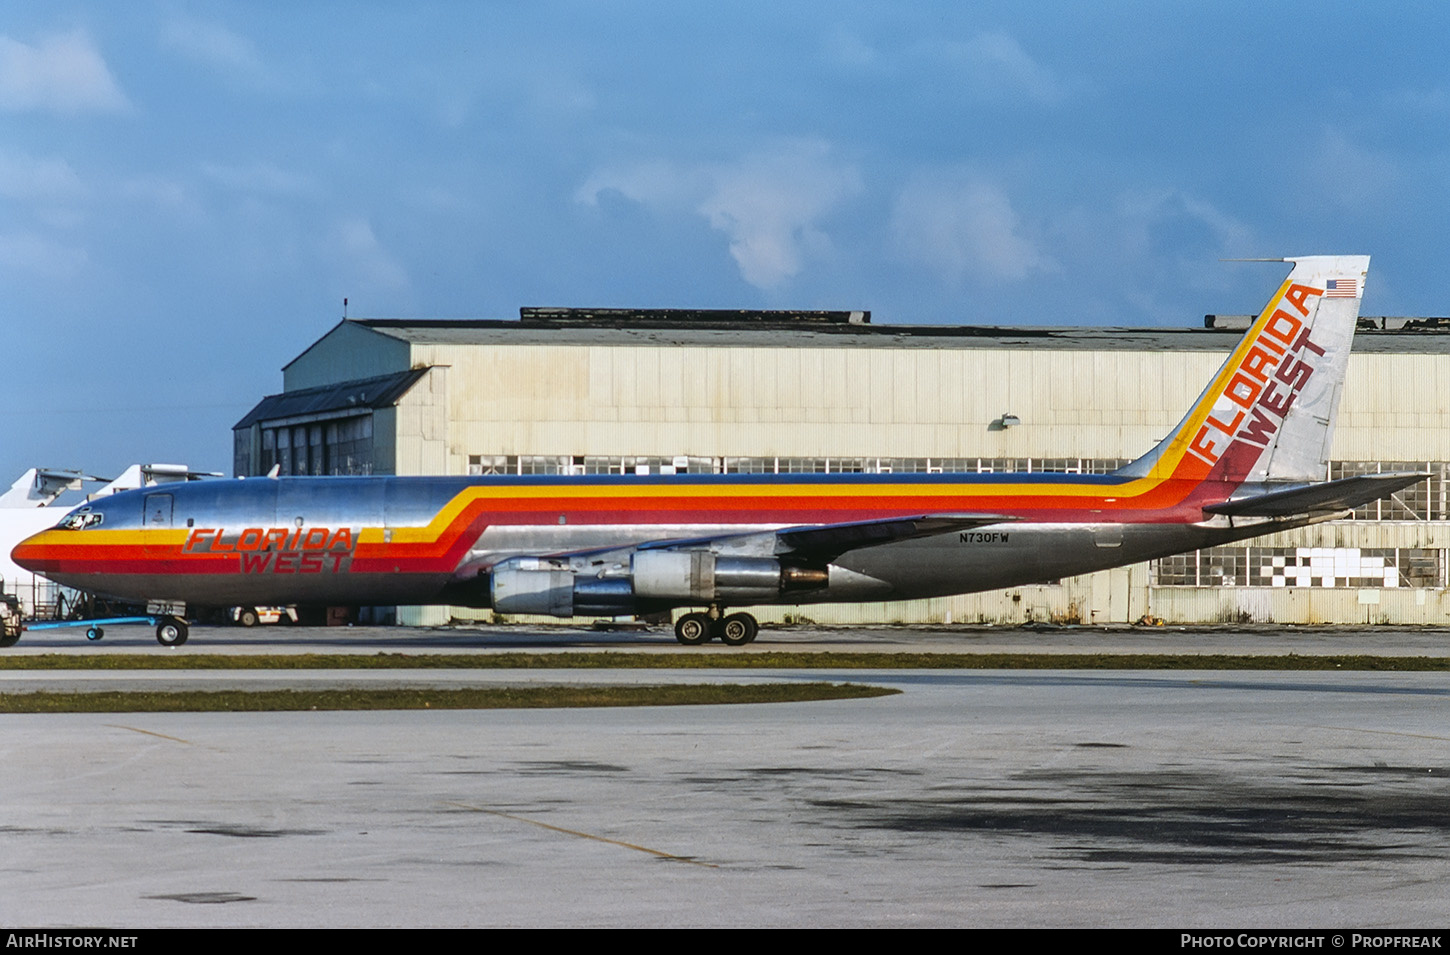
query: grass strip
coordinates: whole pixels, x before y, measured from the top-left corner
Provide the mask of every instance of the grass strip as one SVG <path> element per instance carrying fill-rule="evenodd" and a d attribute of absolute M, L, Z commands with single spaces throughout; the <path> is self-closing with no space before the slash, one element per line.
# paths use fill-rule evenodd
<path fill-rule="evenodd" d="M 0 694 L 0 713 L 242 712 L 273 711 L 571 708 L 594 707 L 710 705 L 797 702 L 868 698 L 897 694 L 899 690 L 855 684 L 791 683 L 743 685 L 711 684 L 638 686 L 545 686 L 450 689 L 379 688 L 373 689 L 174 691 L 33 692 Z"/>
<path fill-rule="evenodd" d="M 1078 654 L 1028 653 L 803 652 L 785 651 L 719 652 L 683 649 L 678 652 L 647 653 L 599 652 L 436 654 L 207 654 L 157 650 L 153 653 L 56 653 L 0 656 L 0 670 L 150 670 L 515 669 L 908 669 L 1201 670 L 1450 672 L 1450 657 L 1354 655 L 1325 655 L 1092 653 Z"/>

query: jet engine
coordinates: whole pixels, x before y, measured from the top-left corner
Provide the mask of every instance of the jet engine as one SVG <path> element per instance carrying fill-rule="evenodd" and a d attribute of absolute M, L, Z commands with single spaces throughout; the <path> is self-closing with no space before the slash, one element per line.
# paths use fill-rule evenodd
<path fill-rule="evenodd" d="M 774 603 L 787 594 L 824 588 L 829 580 L 826 568 L 797 566 L 772 557 L 727 557 L 709 551 L 645 550 L 633 552 L 627 573 L 617 566 L 603 569 L 562 558 L 517 557 L 503 561 L 494 567 L 490 583 L 492 607 L 498 612 L 560 616 L 621 615 L 635 613 L 642 604 L 659 608 L 686 605 Z"/>

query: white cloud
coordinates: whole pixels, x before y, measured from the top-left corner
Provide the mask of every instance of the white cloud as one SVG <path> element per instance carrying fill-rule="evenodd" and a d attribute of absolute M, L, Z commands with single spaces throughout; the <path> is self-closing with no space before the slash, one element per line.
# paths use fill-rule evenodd
<path fill-rule="evenodd" d="M 256 85 L 271 85 L 273 76 L 251 40 L 220 25 L 189 19 L 177 19 L 169 22 L 162 29 L 161 40 L 163 44 L 188 58 L 217 72 Z"/>
<path fill-rule="evenodd" d="M 84 195 L 85 189 L 73 168 L 64 159 L 40 159 L 0 148 L 0 196 L 35 203 L 49 203 L 79 199 Z"/>
<path fill-rule="evenodd" d="M 1388 92 L 1382 98 L 1387 108 L 1436 120 L 1440 119 L 1450 108 L 1450 91 L 1442 86 L 1429 88 L 1402 88 Z"/>
<path fill-rule="evenodd" d="M 831 164 L 825 144 L 798 144 L 780 152 L 752 156 L 714 171 L 710 192 L 696 208 L 714 228 L 730 237 L 730 251 L 746 281 L 760 288 L 774 288 L 800 272 L 807 252 L 826 251 L 830 240 L 815 224 L 840 201 L 860 191 L 861 183 L 854 169 Z"/>
<path fill-rule="evenodd" d="M 1015 38 L 1004 32 L 991 31 L 978 34 L 968 41 L 946 41 L 927 44 L 927 53 L 955 64 L 963 71 L 974 93 L 992 99 L 1028 99 L 1046 105 L 1056 104 L 1068 96 L 1069 85 L 1052 70 L 1029 55 Z"/>
<path fill-rule="evenodd" d="M 687 205 L 698 200 L 698 196 L 709 189 L 710 177 L 707 167 L 702 165 L 688 168 L 683 165 L 663 160 L 653 160 L 608 168 L 594 172 L 575 193 L 576 201 L 592 206 L 597 205 L 600 195 L 612 191 L 638 203 L 658 207 L 671 207 Z"/>
<path fill-rule="evenodd" d="M 351 217 L 337 223 L 327 241 L 328 251 L 343 267 L 349 280 L 357 281 L 374 288 L 400 289 L 410 285 L 406 271 L 384 248 L 376 236 L 369 221 L 362 217 Z"/>
<path fill-rule="evenodd" d="M 824 41 L 824 52 L 828 61 L 850 69 L 864 69 L 876 67 L 880 59 L 875 49 L 854 33 L 839 25 L 827 34 Z"/>
<path fill-rule="evenodd" d="M 101 55 L 87 36 L 79 31 L 46 38 L 34 47 L 0 34 L 0 109 L 16 111 L 31 110 L 50 110 L 66 113 L 91 111 L 112 112 L 126 110 L 129 105 Z"/>
<path fill-rule="evenodd" d="M 1292 253 L 1296 250 L 1268 246 L 1255 229 L 1204 198 L 1173 186 L 1137 188 L 1101 199 L 1089 199 L 1055 214 L 1051 222 L 1052 245 L 1066 275 L 1075 279 L 1074 321 L 1120 325 L 1137 323 L 1185 325 L 1208 311 L 1248 309 L 1237 302 L 1244 270 L 1217 264 L 1216 259 Z M 1251 284 L 1250 305 L 1260 292 Z"/>
<path fill-rule="evenodd" d="M 206 220 L 206 214 L 192 187 L 177 180 L 161 176 L 140 176 L 121 181 L 118 193 L 122 198 L 145 207 L 149 213 L 163 213 L 168 215 L 176 222 L 198 222 Z"/>
<path fill-rule="evenodd" d="M 982 283 L 1022 281 L 1034 273 L 1056 270 L 1055 262 L 1027 234 L 1005 191 L 980 177 L 969 176 L 944 179 L 923 179 L 906 187 L 896 199 L 891 226 L 894 244 L 903 255 L 927 266 L 952 284 L 966 281 Z"/>
<path fill-rule="evenodd" d="M 1386 202 L 1401 182 L 1403 174 L 1397 161 L 1389 154 L 1375 151 L 1353 142 L 1337 129 L 1330 128 L 1325 130 L 1317 145 L 1310 154 L 1310 172 L 1308 185 L 1312 192 L 1311 200 L 1342 209 L 1369 210 Z"/>
<path fill-rule="evenodd" d="M 35 277 L 70 278 L 80 274 L 88 262 L 88 256 L 84 248 L 65 245 L 32 232 L 0 233 L 0 268 L 12 270 Z"/>
<path fill-rule="evenodd" d="M 564 73 L 554 70 L 549 70 L 531 77 L 528 89 L 529 106 L 532 115 L 544 118 L 551 122 L 587 113 L 597 106 L 597 96 L 588 85 Z"/>
<path fill-rule="evenodd" d="M 1172 187 L 1126 193 L 1118 198 L 1110 229 L 1120 236 L 1123 248 L 1135 256 L 1157 256 L 1175 250 L 1201 250 L 1232 256 L 1249 254 L 1254 240 L 1251 228 L 1206 201 Z M 1100 223 L 1097 233 L 1100 241 L 1109 228 Z"/>
<path fill-rule="evenodd" d="M 221 185 L 239 191 L 281 196 L 294 196 L 304 194 L 311 190 L 311 182 L 308 178 L 264 162 L 242 166 L 205 163 L 201 167 L 204 174 Z"/>
<path fill-rule="evenodd" d="M 831 243 L 818 222 L 840 203 L 861 190 L 860 177 L 854 167 L 832 159 L 828 145 L 813 141 L 788 143 L 726 163 L 684 164 L 658 160 L 595 172 L 576 193 L 576 200 L 594 206 L 602 192 L 614 191 L 634 201 L 665 211 L 687 212 L 703 216 L 710 226 L 728 237 L 730 253 L 745 281 L 762 289 L 776 288 L 801 272 L 808 257 L 827 253 Z"/>

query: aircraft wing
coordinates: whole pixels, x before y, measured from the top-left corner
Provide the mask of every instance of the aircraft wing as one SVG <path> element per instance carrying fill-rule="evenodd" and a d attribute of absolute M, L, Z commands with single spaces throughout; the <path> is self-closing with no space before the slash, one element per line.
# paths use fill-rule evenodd
<path fill-rule="evenodd" d="M 823 558 L 832 558 L 850 550 L 964 530 L 986 525 L 1015 521 L 1014 517 L 992 514 L 939 514 L 782 529 L 775 532 L 778 544 L 776 553 L 794 553 Z"/>
<path fill-rule="evenodd" d="M 635 552 L 707 550 L 722 554 L 741 556 L 776 556 L 790 554 L 813 560 L 828 561 L 846 551 L 1019 520 L 1006 514 L 931 514 L 819 525 L 808 525 L 709 537 L 663 539 L 621 547 L 610 547 L 548 555 L 553 559 L 598 558 Z"/>
<path fill-rule="evenodd" d="M 1432 477 L 1429 472 L 1396 472 L 1362 475 L 1311 485 L 1273 491 L 1204 507 L 1205 512 L 1233 517 L 1285 517 L 1347 511 L 1374 500 L 1386 497 L 1401 489 Z"/>

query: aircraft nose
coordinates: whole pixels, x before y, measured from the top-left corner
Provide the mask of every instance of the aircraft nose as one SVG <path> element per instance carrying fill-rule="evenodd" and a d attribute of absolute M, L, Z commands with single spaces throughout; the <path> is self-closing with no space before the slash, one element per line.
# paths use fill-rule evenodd
<path fill-rule="evenodd" d="M 53 530 L 45 530 L 25 538 L 13 548 L 10 554 L 11 561 L 20 567 L 33 573 L 45 573 L 50 567 L 54 551 L 52 540 Z"/>

